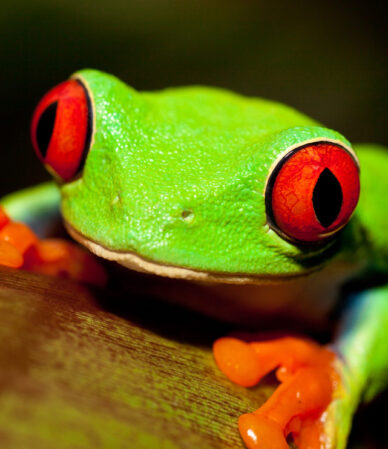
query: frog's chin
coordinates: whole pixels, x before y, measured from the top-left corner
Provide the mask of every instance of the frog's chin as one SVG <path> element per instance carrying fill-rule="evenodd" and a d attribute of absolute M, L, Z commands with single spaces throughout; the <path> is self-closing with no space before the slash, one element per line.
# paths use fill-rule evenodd
<path fill-rule="evenodd" d="M 118 251 L 109 249 L 100 244 L 89 239 L 65 221 L 65 227 L 72 238 L 98 256 L 108 260 L 114 261 L 130 269 L 135 271 L 169 278 L 212 283 L 243 284 L 277 284 L 285 281 L 307 276 L 323 268 L 319 266 L 299 273 L 294 273 L 287 275 L 273 275 L 261 274 L 253 275 L 213 272 L 208 272 L 177 266 L 160 263 L 145 258 L 133 252 Z"/>

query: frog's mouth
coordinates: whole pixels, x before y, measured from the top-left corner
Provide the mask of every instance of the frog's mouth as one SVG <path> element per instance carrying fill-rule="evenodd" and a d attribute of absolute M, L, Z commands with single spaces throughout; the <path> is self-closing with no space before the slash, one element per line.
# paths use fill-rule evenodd
<path fill-rule="evenodd" d="M 72 238 L 98 256 L 108 260 L 114 261 L 132 270 L 143 273 L 152 274 L 163 277 L 213 283 L 242 284 L 277 284 L 285 281 L 308 276 L 322 269 L 321 265 L 314 266 L 313 268 L 305 268 L 302 272 L 282 275 L 277 275 L 259 274 L 251 275 L 235 273 L 207 272 L 184 267 L 165 264 L 153 261 L 145 258 L 133 252 L 118 251 L 109 249 L 91 240 L 83 235 L 68 223 L 64 221 L 65 227 Z"/>

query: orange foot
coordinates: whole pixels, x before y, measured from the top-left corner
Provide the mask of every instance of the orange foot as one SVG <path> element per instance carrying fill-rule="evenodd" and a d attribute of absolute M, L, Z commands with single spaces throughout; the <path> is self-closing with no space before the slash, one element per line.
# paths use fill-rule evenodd
<path fill-rule="evenodd" d="M 239 419 L 239 430 L 248 449 L 289 449 L 287 439 L 290 435 L 299 449 L 321 449 L 323 442 L 323 413 L 331 401 L 334 389 L 339 379 L 334 367 L 335 354 L 328 349 L 304 338 L 288 337 L 267 341 L 249 343 L 227 336 L 216 341 L 214 345 L 214 356 L 219 367 L 229 379 L 242 386 L 250 387 L 256 384 L 263 376 L 276 369 L 276 375 L 281 384 L 263 406 L 252 413 L 242 415 Z"/>
<path fill-rule="evenodd" d="M 39 239 L 27 225 L 20 223 L 11 221 L 3 209 L 0 206 L 0 265 L 23 269 L 48 275 L 69 278 L 99 286 L 104 286 L 107 280 L 107 276 L 103 268 L 92 255 L 70 242 L 58 239 Z"/>

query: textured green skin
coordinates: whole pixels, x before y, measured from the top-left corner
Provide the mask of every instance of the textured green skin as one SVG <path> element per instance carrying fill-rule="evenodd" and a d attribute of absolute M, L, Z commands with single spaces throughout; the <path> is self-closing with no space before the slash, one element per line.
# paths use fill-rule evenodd
<path fill-rule="evenodd" d="M 87 70 L 78 73 L 89 87 L 94 100 L 96 113 L 96 131 L 92 147 L 88 155 L 82 178 L 61 187 L 63 216 L 71 225 L 85 236 L 112 250 L 132 251 L 154 261 L 206 271 L 271 275 L 299 273 L 315 262 L 309 261 L 313 252 L 286 242 L 268 227 L 265 212 L 264 191 L 269 169 L 279 155 L 292 145 L 317 137 L 336 139 L 349 144 L 339 133 L 317 126 L 316 122 L 288 107 L 264 100 L 245 98 L 223 90 L 201 87 L 182 88 L 153 93 L 138 93 L 115 78 L 96 71 Z M 191 215 L 185 220 L 181 214 L 190 211 Z"/>

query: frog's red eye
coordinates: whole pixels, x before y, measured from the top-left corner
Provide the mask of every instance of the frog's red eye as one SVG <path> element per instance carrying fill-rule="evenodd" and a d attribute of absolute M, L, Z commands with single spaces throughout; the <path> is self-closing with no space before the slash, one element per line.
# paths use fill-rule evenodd
<path fill-rule="evenodd" d="M 64 82 L 55 87 L 46 94 L 39 103 L 34 112 L 31 125 L 31 137 L 34 148 L 39 158 L 50 171 L 67 182 L 81 171 L 91 142 L 93 120 L 91 102 L 87 90 L 79 80 L 72 79 Z"/>
<path fill-rule="evenodd" d="M 267 215 L 270 225 L 280 234 L 292 240 L 310 243 L 321 241 L 332 235 L 343 227 L 349 220 L 357 204 L 360 192 L 359 169 L 358 163 L 353 152 L 337 144 L 329 142 L 318 142 L 306 144 L 290 151 L 277 163 L 269 177 L 266 192 L 266 203 Z"/>

